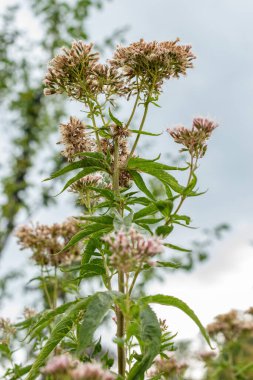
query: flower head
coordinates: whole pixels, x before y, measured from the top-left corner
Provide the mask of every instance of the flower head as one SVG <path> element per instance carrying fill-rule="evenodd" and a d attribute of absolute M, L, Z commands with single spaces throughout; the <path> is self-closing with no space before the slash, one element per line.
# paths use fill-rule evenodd
<path fill-rule="evenodd" d="M 102 369 L 100 365 L 95 363 L 81 363 L 72 371 L 71 372 L 71 379 L 74 380 L 114 380 L 115 376 L 108 371 Z"/>
<path fill-rule="evenodd" d="M 75 117 L 70 117 L 70 121 L 66 124 L 62 123 L 60 126 L 61 139 L 60 143 L 64 144 L 64 150 L 60 153 L 70 161 L 72 161 L 77 153 L 94 151 L 96 148 L 96 144 L 94 140 L 90 138 L 86 128 L 85 124 Z"/>
<path fill-rule="evenodd" d="M 118 46 L 115 52 L 113 58 L 110 62 L 113 67 L 121 70 L 128 80 L 137 79 L 143 91 L 149 91 L 151 87 L 159 92 L 164 80 L 173 77 L 178 77 L 186 74 L 186 70 L 193 67 L 192 61 L 195 57 L 191 51 L 191 45 L 176 45 L 180 40 L 160 42 L 155 41 L 151 42 L 145 42 L 142 38 L 140 41 L 133 43 L 126 47 Z M 128 90 L 133 90 L 131 85 Z"/>
<path fill-rule="evenodd" d="M 210 138 L 213 131 L 218 125 L 218 124 L 211 120 L 202 117 L 198 117 L 193 119 L 192 129 L 188 129 L 183 126 L 176 127 L 176 128 L 167 130 L 172 137 L 176 143 L 183 145 L 185 147 L 182 151 L 186 150 L 194 157 L 199 158 L 203 157 L 207 149 L 206 141 Z"/>
<path fill-rule="evenodd" d="M 161 241 L 156 237 L 150 237 L 144 236 L 138 232 L 132 227 L 128 232 L 121 230 L 106 237 L 104 239 L 109 245 L 112 254 L 110 257 L 110 263 L 113 267 L 121 270 L 125 272 L 129 272 L 144 264 L 147 264 L 151 266 L 155 264 L 150 259 L 163 251 L 163 246 Z"/>
<path fill-rule="evenodd" d="M 3 344 L 8 345 L 10 342 L 10 338 L 15 334 L 16 330 L 14 326 L 11 323 L 9 319 L 1 318 L 0 316 L 0 343 Z"/>
<path fill-rule="evenodd" d="M 58 55 L 49 62 L 48 71 L 44 80 L 45 87 L 44 94 L 47 95 L 66 93 L 70 97 L 80 100 L 86 103 L 91 94 L 95 95 L 104 94 L 111 95 L 115 93 L 122 93 L 124 86 L 123 80 L 115 69 L 106 65 L 98 64 L 99 57 L 98 53 L 92 51 L 93 45 L 84 43 L 83 41 L 74 41 L 70 49 L 66 48 L 62 48 L 62 54 Z"/>
<path fill-rule="evenodd" d="M 48 375 L 62 374 L 66 374 L 69 370 L 74 365 L 73 361 L 70 356 L 66 354 L 62 354 L 62 355 L 55 356 L 50 360 L 48 362 L 44 368 L 42 369 L 42 373 Z"/>
<path fill-rule="evenodd" d="M 22 249 L 31 249 L 33 254 L 32 257 L 38 265 L 43 265 L 56 266 L 62 264 L 66 265 L 71 263 L 80 259 L 80 247 L 76 245 L 67 250 L 60 252 L 65 246 L 71 238 L 78 230 L 78 224 L 73 218 L 69 218 L 64 222 L 60 224 L 56 223 L 50 226 L 41 224 L 37 224 L 36 226 L 23 226 L 19 227 L 16 233 L 18 240 L 18 242 Z"/>
<path fill-rule="evenodd" d="M 155 361 L 154 366 L 154 370 L 153 368 L 150 372 L 150 376 L 154 377 L 159 375 L 162 376 L 158 378 L 164 379 L 178 377 L 179 375 L 183 376 L 185 372 L 188 367 L 187 364 L 178 362 L 175 357 L 171 356 L 168 358 L 159 358 Z"/>

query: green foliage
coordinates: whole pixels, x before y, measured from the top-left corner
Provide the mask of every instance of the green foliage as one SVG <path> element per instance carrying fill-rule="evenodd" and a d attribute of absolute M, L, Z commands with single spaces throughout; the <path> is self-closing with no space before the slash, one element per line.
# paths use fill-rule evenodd
<path fill-rule="evenodd" d="M 148 305 L 144 305 L 140 304 L 140 313 L 139 318 L 140 318 L 138 334 L 137 338 L 139 342 L 142 354 L 142 355 L 136 363 L 132 368 L 128 376 L 128 380 L 133 380 L 144 379 L 144 374 L 147 369 L 151 366 L 155 357 L 160 353 L 161 341 L 161 333 L 160 326 L 155 313 L 153 311 Z"/>
<path fill-rule="evenodd" d="M 175 307 L 179 309 L 189 316 L 196 324 L 199 328 L 202 334 L 206 341 L 212 349 L 210 339 L 205 329 L 196 315 L 192 309 L 184 302 L 176 297 L 158 294 L 159 295 L 148 296 L 141 298 L 142 302 L 147 303 L 156 303 L 162 305 Z"/>

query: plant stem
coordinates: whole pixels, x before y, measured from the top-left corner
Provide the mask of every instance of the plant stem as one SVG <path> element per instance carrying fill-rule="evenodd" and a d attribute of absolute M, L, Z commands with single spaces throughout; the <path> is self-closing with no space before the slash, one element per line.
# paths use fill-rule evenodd
<path fill-rule="evenodd" d="M 136 97 L 136 98 L 131 114 L 127 123 L 126 124 L 126 128 L 128 128 L 132 120 L 136 110 L 138 104 L 139 98 L 139 92 L 138 90 Z"/>
<path fill-rule="evenodd" d="M 92 123 L 94 128 L 96 139 L 97 144 L 99 152 L 100 150 L 101 152 L 101 146 L 99 137 L 98 130 L 96 123 L 95 117 L 94 116 L 92 107 L 90 102 L 88 102 L 89 107 L 91 116 Z"/>
<path fill-rule="evenodd" d="M 144 107 L 144 113 L 141 122 L 138 132 L 141 132 L 142 130 L 147 116 L 149 105 L 150 102 L 147 100 Z M 134 153 L 140 138 L 141 133 L 138 133 L 132 148 L 129 155 L 127 162 L 128 164 L 128 162 L 133 155 Z"/>
<path fill-rule="evenodd" d="M 193 159 L 193 157 L 191 156 L 190 166 L 190 170 L 187 182 L 186 187 L 188 187 L 191 181 L 192 177 L 193 174 L 196 168 L 197 164 L 197 158 L 194 164 Z M 172 215 L 171 215 L 166 223 L 168 225 L 173 217 L 173 216 L 177 214 L 187 196 L 186 195 L 182 195 L 179 203 L 176 209 Z"/>
<path fill-rule="evenodd" d="M 119 186 L 119 146 L 118 137 L 116 137 L 114 141 L 114 160 L 113 183 L 113 190 L 118 197 L 120 195 Z M 124 343 L 123 346 L 118 344 L 117 348 L 118 356 L 118 372 L 124 379 L 125 377 L 126 358 L 125 351 L 125 347 Z M 124 318 L 123 314 L 119 308 L 120 307 L 116 307 L 117 327 L 117 336 L 120 340 L 124 338 Z M 118 288 L 119 292 L 124 293 L 125 291 L 124 278 L 124 274 L 121 270 L 118 273 Z"/>

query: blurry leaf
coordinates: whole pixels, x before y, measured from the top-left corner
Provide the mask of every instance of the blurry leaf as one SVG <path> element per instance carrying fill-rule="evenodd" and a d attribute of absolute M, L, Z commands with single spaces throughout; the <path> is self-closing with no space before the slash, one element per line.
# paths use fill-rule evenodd
<path fill-rule="evenodd" d="M 122 122 L 117 119 L 112 113 L 109 107 L 109 115 L 111 119 L 116 125 L 121 127 L 123 125 Z"/>
<path fill-rule="evenodd" d="M 71 307 L 66 314 L 56 325 L 53 329 L 45 345 L 40 352 L 32 366 L 30 371 L 28 375 L 25 380 L 33 380 L 37 377 L 40 367 L 42 366 L 49 355 L 64 337 L 69 333 L 72 328 L 75 321 L 80 311 L 84 310 L 86 306 L 89 299 L 87 298 L 80 301 L 76 304 Z"/>

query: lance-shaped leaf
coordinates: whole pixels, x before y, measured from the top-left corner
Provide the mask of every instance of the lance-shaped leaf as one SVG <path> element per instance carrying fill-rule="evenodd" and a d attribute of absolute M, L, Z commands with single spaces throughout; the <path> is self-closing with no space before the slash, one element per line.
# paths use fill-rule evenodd
<path fill-rule="evenodd" d="M 156 315 L 152 309 L 148 305 L 144 305 L 140 304 L 140 330 L 137 337 L 140 345 L 142 354 L 142 358 L 139 360 L 137 362 L 130 371 L 128 376 L 128 380 L 139 380 L 144 378 L 144 374 L 151 366 L 156 356 L 159 354 L 161 345 L 161 334 L 160 325 Z"/>
<path fill-rule="evenodd" d="M 187 167 L 183 168 L 173 166 L 169 166 L 165 164 L 160 163 L 153 160 L 144 159 L 139 157 L 133 157 L 129 160 L 127 168 L 131 170 L 132 169 L 136 169 L 146 172 L 146 170 L 178 170 L 182 171 L 187 169 Z"/>
<path fill-rule="evenodd" d="M 78 243 L 78 242 L 95 233 L 99 232 L 101 235 L 109 232 L 112 230 L 112 226 L 108 227 L 108 225 L 102 224 L 94 223 L 87 226 L 72 237 L 65 247 L 64 247 L 62 251 L 66 250 Z"/>
<path fill-rule="evenodd" d="M 141 301 L 148 304 L 153 303 L 159 304 L 162 305 L 171 306 L 175 307 L 179 309 L 189 316 L 196 324 L 199 328 L 203 336 L 207 342 L 210 347 L 212 348 L 211 344 L 210 339 L 204 327 L 201 323 L 199 319 L 191 308 L 184 302 L 176 297 L 158 294 L 159 295 L 148 296 L 141 298 Z"/>
<path fill-rule="evenodd" d="M 87 306 L 83 321 L 80 328 L 78 332 L 78 350 L 81 354 L 88 347 L 92 344 L 93 337 L 95 332 L 100 325 L 115 301 L 116 292 L 112 292 L 108 291 L 109 292 L 99 292 L 89 298 L 89 302 Z"/>
<path fill-rule="evenodd" d="M 157 134 L 144 131 L 142 131 L 130 129 L 131 132 L 134 133 L 142 135 L 146 135 L 156 137 L 161 135 L 163 133 L 159 133 Z"/>
<path fill-rule="evenodd" d="M 78 300 L 70 302 L 69 302 L 62 305 L 53 310 L 48 311 L 47 309 L 41 316 L 37 322 L 32 326 L 32 330 L 29 334 L 30 336 L 30 340 L 36 337 L 37 333 L 38 334 L 52 322 L 56 316 L 63 314 L 65 311 L 78 302 Z"/>
<path fill-rule="evenodd" d="M 43 347 L 32 366 L 30 371 L 28 375 L 25 380 L 33 380 L 37 377 L 39 369 L 42 366 L 49 355 L 64 337 L 69 333 L 72 328 L 77 317 L 80 311 L 85 309 L 89 299 L 88 298 L 81 300 L 76 304 L 70 307 L 68 311 L 63 317 L 56 325 L 53 329 L 50 336 L 46 342 L 45 346 Z"/>
<path fill-rule="evenodd" d="M 138 172 L 133 170 L 129 170 L 129 172 L 133 180 L 138 188 L 145 194 L 150 198 L 153 200 L 155 199 L 153 195 L 147 187 L 144 181 L 141 176 Z"/>
<path fill-rule="evenodd" d="M 82 170 L 76 175 L 67 181 L 67 182 L 63 188 L 57 195 L 61 194 L 63 192 L 74 183 L 79 180 L 85 176 L 89 174 L 94 173 L 102 170 L 98 167 L 87 167 Z"/>
<path fill-rule="evenodd" d="M 92 167 L 96 167 L 100 168 L 101 172 L 103 170 L 107 170 L 108 166 L 106 162 L 107 161 L 102 161 L 96 158 L 93 158 L 89 157 L 76 162 L 74 162 L 55 172 L 51 174 L 51 176 L 44 181 L 49 180 L 56 178 L 76 169 Z"/>

